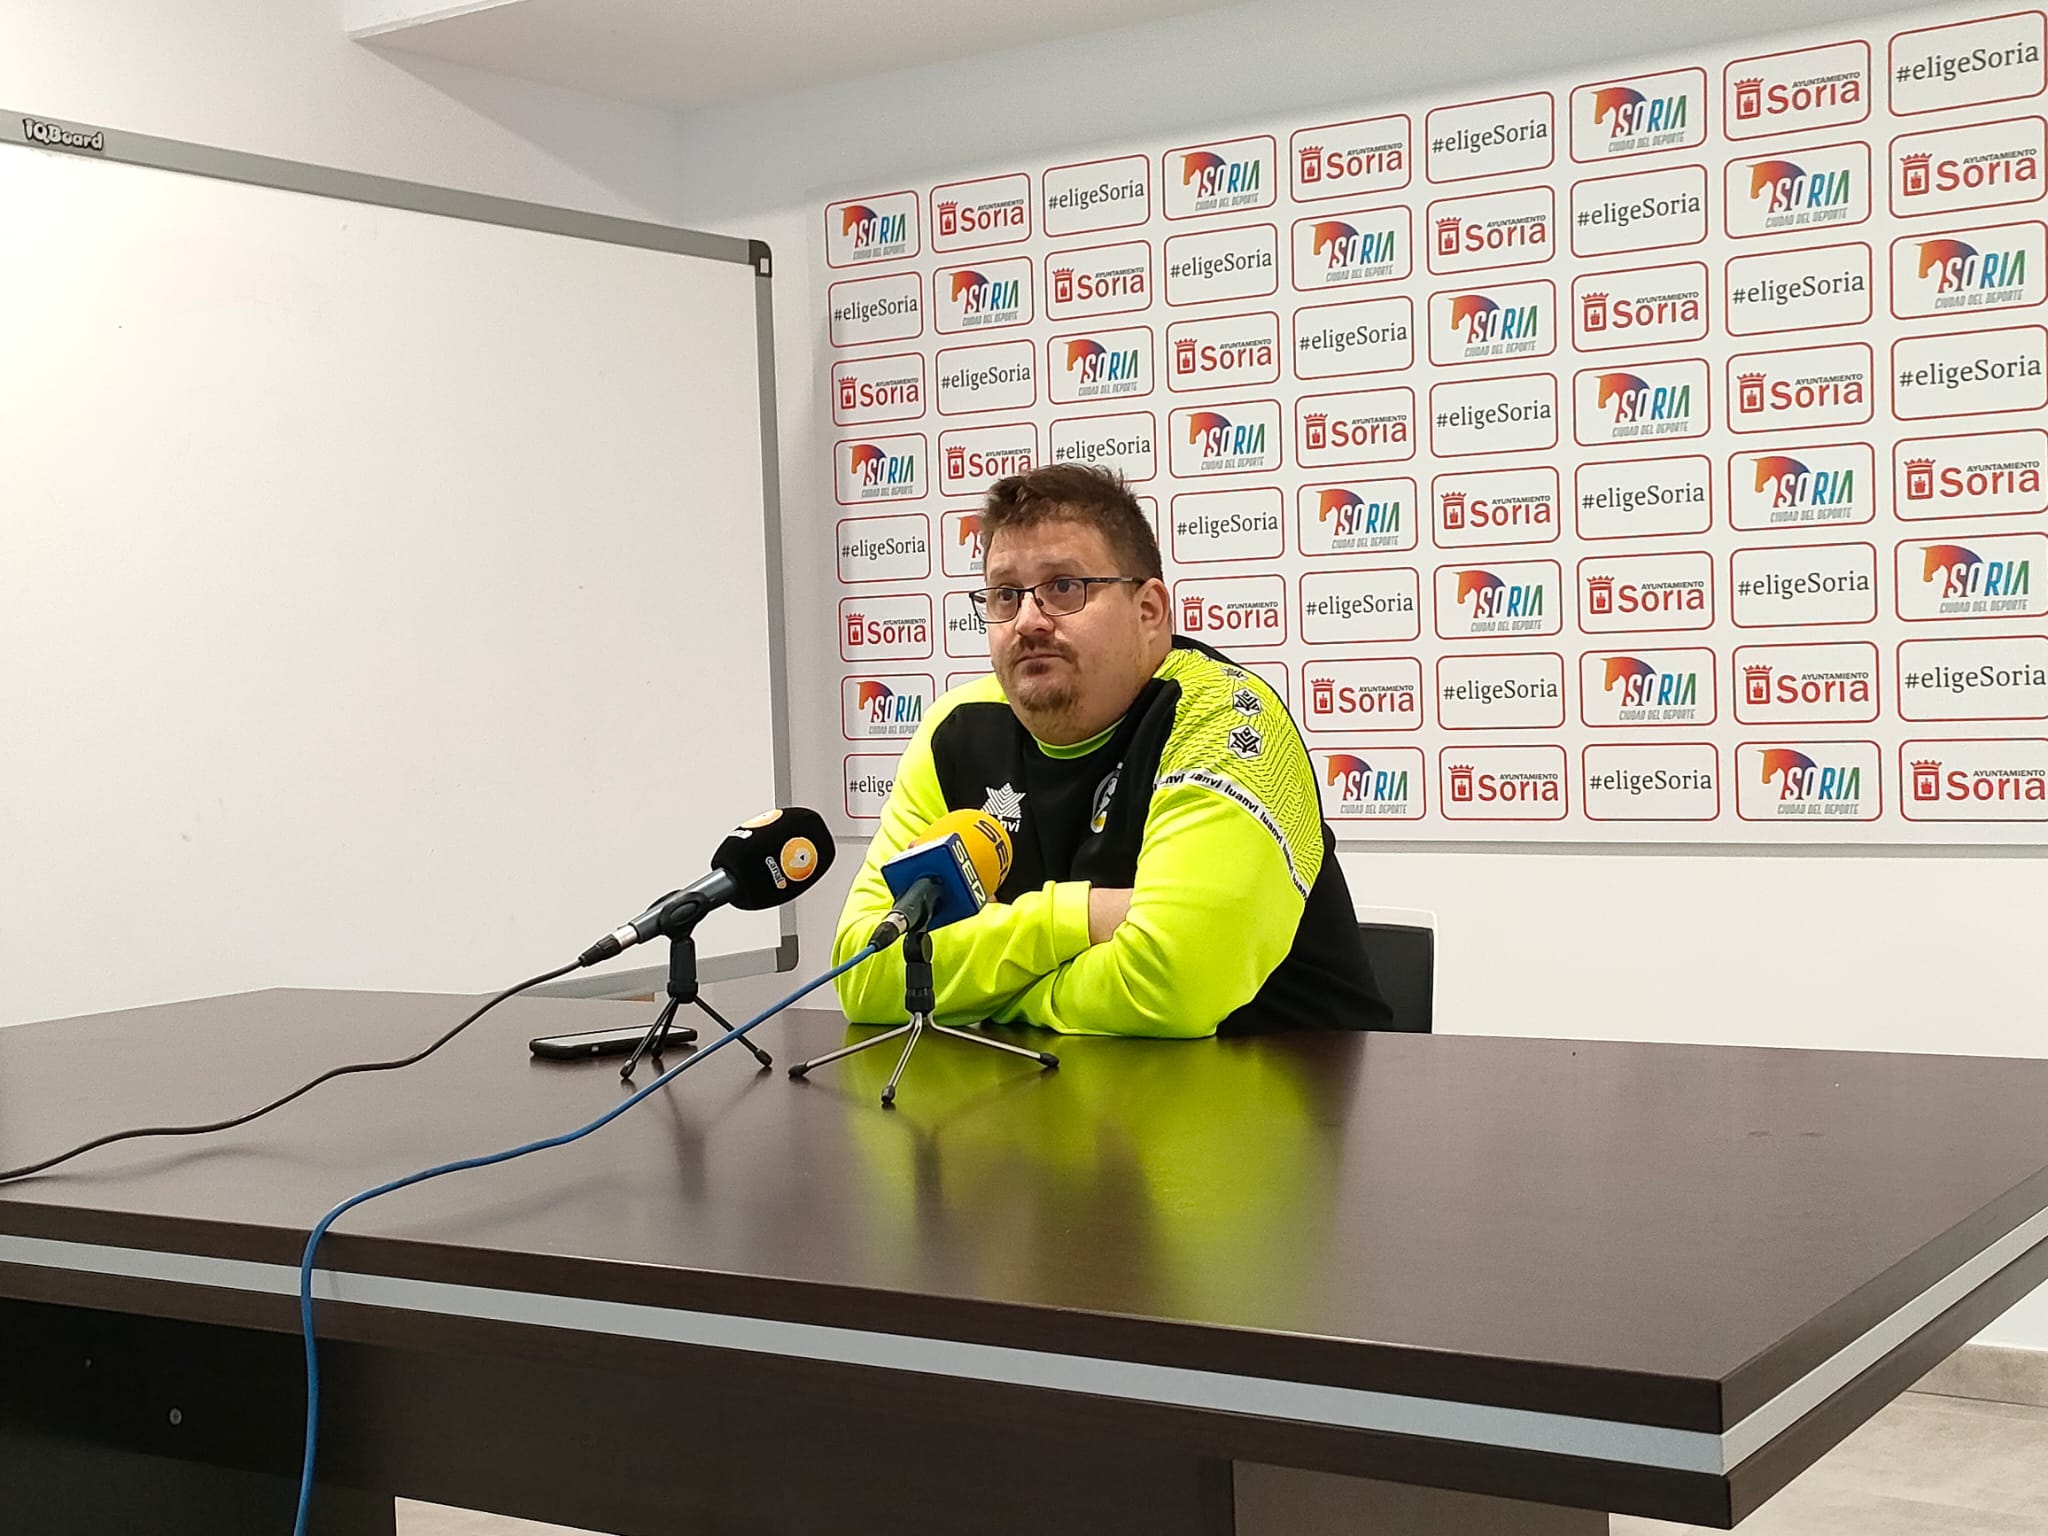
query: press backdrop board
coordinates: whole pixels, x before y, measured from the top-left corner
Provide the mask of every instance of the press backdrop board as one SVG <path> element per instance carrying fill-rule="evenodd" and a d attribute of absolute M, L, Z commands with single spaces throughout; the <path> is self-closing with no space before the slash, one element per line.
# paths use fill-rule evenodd
<path fill-rule="evenodd" d="M 939 690 L 985 667 L 985 642 L 962 592 L 978 580 L 977 499 L 993 477 L 1039 462 L 1100 462 L 1126 475 L 1158 527 L 1178 628 L 1236 655 L 1279 687 L 1306 731 L 1327 813 L 1345 840 L 2039 844 L 2048 825 L 2048 241 L 2042 11 L 1954 7 L 1423 99 L 1387 100 L 1021 163 L 965 167 L 926 183 L 847 188 L 820 207 L 814 322 L 839 533 L 842 813 L 872 827 L 904 737 Z"/>
<path fill-rule="evenodd" d="M 491 991 L 564 961 L 657 895 L 701 875 L 720 835 L 786 796 L 766 253 L 749 242 L 365 178 L 9 114 L 0 124 L 0 546 L 0 1023 L 273 985 Z M 774 969 L 787 913 L 722 913 L 699 931 L 707 976 Z"/>

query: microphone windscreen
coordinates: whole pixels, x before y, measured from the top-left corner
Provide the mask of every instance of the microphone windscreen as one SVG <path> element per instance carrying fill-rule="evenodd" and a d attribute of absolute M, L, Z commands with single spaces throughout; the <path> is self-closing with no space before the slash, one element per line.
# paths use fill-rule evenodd
<path fill-rule="evenodd" d="M 989 813 L 981 810 L 955 810 L 941 816 L 931 823 L 924 835 L 923 841 L 937 840 L 950 835 L 958 835 L 989 900 L 993 900 L 1011 868 L 1013 852 L 1012 841 L 1006 828 Z"/>
<path fill-rule="evenodd" d="M 743 910 L 759 910 L 778 906 L 796 898 L 831 866 L 836 850 L 830 831 L 819 813 L 801 806 L 775 809 L 740 826 L 721 843 L 710 861 L 713 868 L 732 876 L 737 888 L 731 905 Z"/>

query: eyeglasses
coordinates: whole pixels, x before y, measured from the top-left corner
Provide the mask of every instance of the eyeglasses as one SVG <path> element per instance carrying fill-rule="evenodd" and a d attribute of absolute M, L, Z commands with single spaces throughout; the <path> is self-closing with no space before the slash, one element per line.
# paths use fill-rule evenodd
<path fill-rule="evenodd" d="M 1033 596 L 1041 612 L 1048 616 L 1065 616 L 1079 611 L 1086 605 L 1092 588 L 1099 585 L 1142 584 L 1147 579 L 1123 576 L 1089 577 L 1062 575 L 1029 587 L 999 586 L 971 590 L 967 596 L 988 623 L 1012 622 L 1019 614 L 1026 592 Z"/>

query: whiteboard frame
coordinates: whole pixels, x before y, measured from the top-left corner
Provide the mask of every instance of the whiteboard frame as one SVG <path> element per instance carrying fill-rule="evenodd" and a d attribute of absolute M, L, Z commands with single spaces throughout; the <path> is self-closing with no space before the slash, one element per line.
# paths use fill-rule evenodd
<path fill-rule="evenodd" d="M 125 132 L 74 120 L 0 109 L 0 143 L 88 160 L 105 160 L 350 202 L 461 219 L 748 266 L 754 271 L 771 726 L 774 791 L 777 803 L 788 804 L 791 791 L 786 639 L 772 311 L 772 254 L 765 242 L 417 183 L 167 138 Z M 700 980 L 719 981 L 794 969 L 799 943 L 793 912 L 784 906 L 778 947 L 707 958 L 699 965 Z M 659 965 L 585 975 L 531 990 L 534 995 L 609 997 L 637 995 L 666 986 L 667 967 Z M 76 143 L 32 137 L 37 126 Z"/>

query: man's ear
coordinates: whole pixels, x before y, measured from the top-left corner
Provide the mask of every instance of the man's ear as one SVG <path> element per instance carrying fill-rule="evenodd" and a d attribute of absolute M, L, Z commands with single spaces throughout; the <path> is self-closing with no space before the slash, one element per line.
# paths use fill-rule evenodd
<path fill-rule="evenodd" d="M 1171 634 L 1171 597 L 1162 579 L 1151 578 L 1136 589 L 1142 622 L 1148 631 L 1158 631 Z"/>

